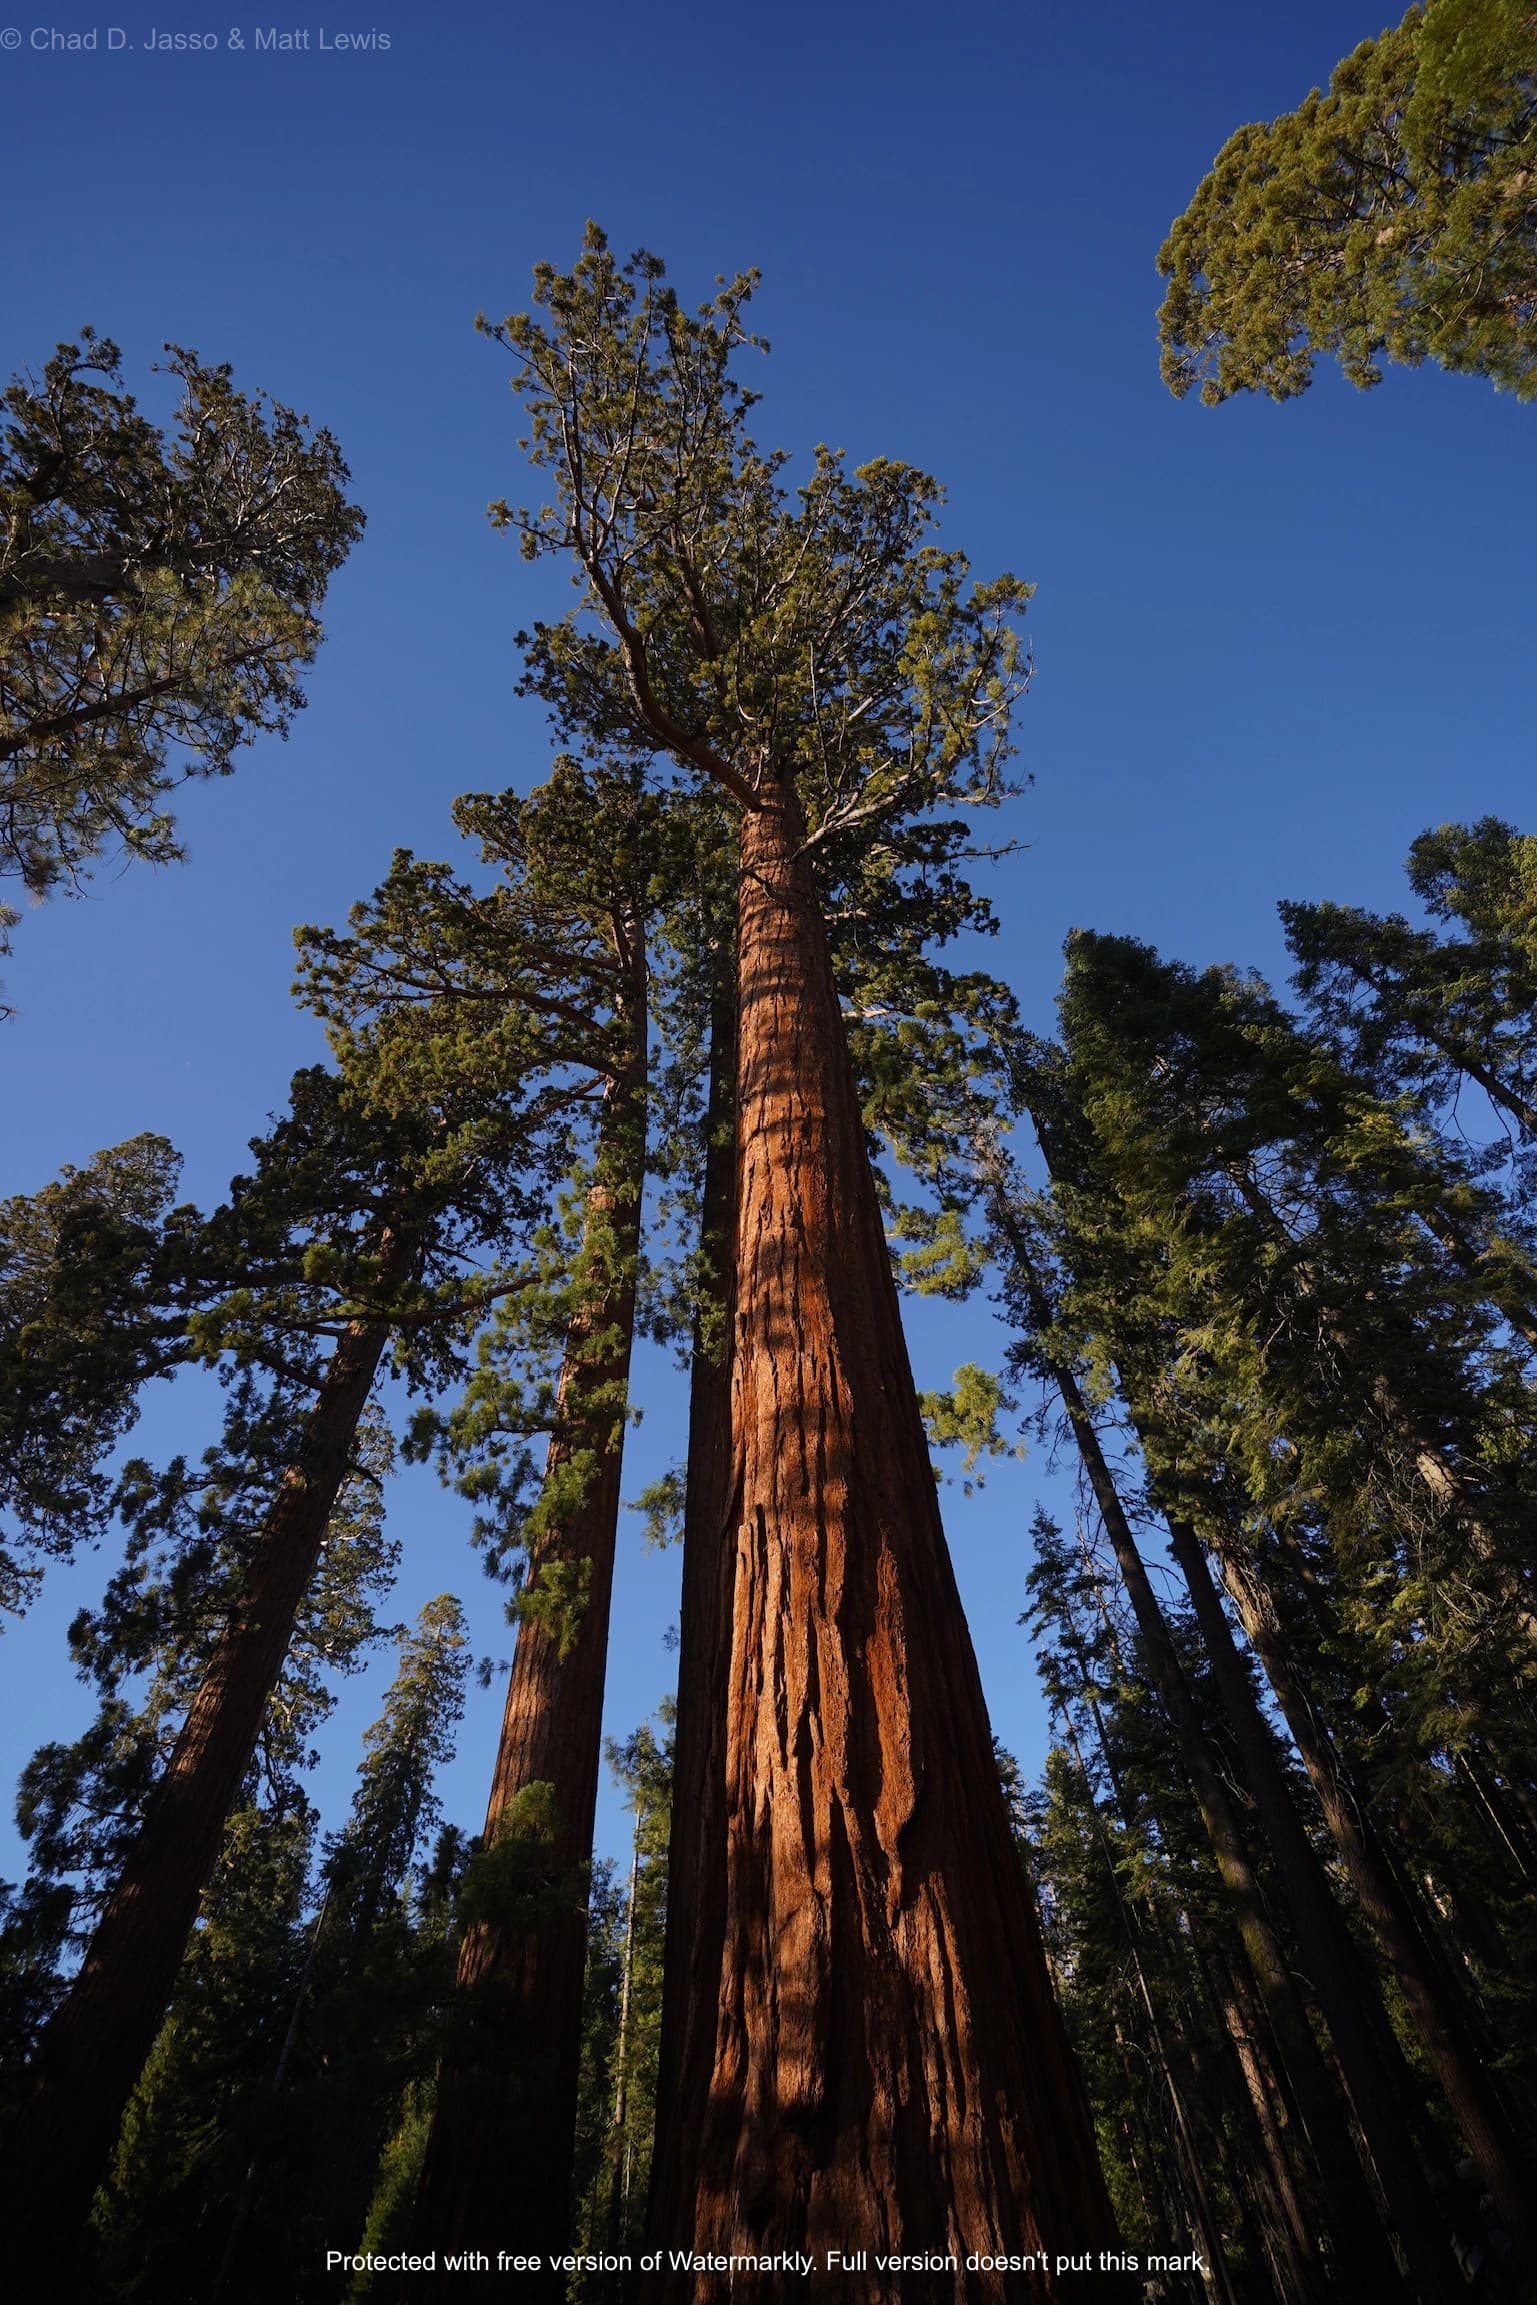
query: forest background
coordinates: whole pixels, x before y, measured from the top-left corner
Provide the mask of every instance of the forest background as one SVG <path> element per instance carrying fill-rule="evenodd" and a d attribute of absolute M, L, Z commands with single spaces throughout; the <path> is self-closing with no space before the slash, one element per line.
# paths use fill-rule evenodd
<path fill-rule="evenodd" d="M 191 869 L 100 878 L 88 899 L 27 915 L 6 970 L 0 1194 L 35 1191 L 65 1164 L 149 1128 L 183 1151 L 185 1196 L 215 1202 L 321 1035 L 286 999 L 295 921 L 340 922 L 403 845 L 463 864 L 447 813 L 456 792 L 539 782 L 551 752 L 538 705 L 513 700 L 515 630 L 552 607 L 551 578 L 486 528 L 484 502 L 520 484 L 505 360 L 469 324 L 524 302 L 531 262 L 573 250 L 586 214 L 603 218 L 619 248 L 658 247 L 686 298 L 745 262 L 764 268 L 763 438 L 907 457 L 948 482 L 947 532 L 983 568 L 1007 564 L 1041 586 L 1029 618 L 1039 677 L 1020 718 L 1021 766 L 1037 779 L 1004 828 L 1030 845 L 986 880 L 1004 927 L 986 962 L 1015 986 L 1027 1022 L 1046 1031 L 1070 926 L 1135 935 L 1196 966 L 1226 959 L 1285 974 L 1274 903 L 1284 896 L 1411 910 L 1400 866 L 1414 834 L 1443 819 L 1531 815 L 1529 421 L 1479 380 L 1397 369 L 1369 396 L 1328 368 L 1296 403 L 1176 404 L 1157 377 L 1155 250 L 1233 124 L 1287 109 L 1376 23 L 1351 6 L 1184 6 L 1174 22 L 1130 6 L 926 10 L 653 8 L 643 21 L 605 0 L 580 12 L 325 10 L 327 32 L 388 33 L 388 50 L 301 49 L 256 53 L 254 30 L 188 10 L 118 11 L 130 46 L 118 52 L 1 47 L 11 206 L 1 263 L 9 372 L 90 323 L 122 344 L 134 388 L 170 336 L 333 429 L 370 527 L 327 600 L 327 639 L 290 743 L 263 742 L 234 777 L 182 796 Z M 1039 1450 L 968 1499 L 946 1491 L 947 1524 L 998 1733 L 1033 1773 L 1045 1740 L 1019 1615 L 1032 1501 L 1051 1490 Z M 73 1735 L 92 1702 L 68 1677 L 63 1628 L 111 1568 L 89 1555 L 7 1636 L 0 1770 L 7 1782 L 41 1738 Z M 450 1585 L 471 1604 L 476 1651 L 506 1657 L 512 1639 L 466 1545 L 467 1514 L 422 1470 L 397 1481 L 390 1522 L 407 1549 L 394 1615 Z M 616 1596 L 608 1723 L 621 1734 L 652 1709 L 670 1681 L 677 1556 L 645 1555 L 631 1519 Z M 911 1326 L 921 1383 L 1003 1350 L 979 1304 L 921 1311 Z M 626 1465 L 628 1495 L 681 1454 L 682 1389 L 657 1355 L 637 1371 L 647 1415 Z M 385 1652 L 327 1723 L 318 1798 L 335 1813 L 394 1659 Z M 478 1824 L 500 1691 L 472 1692 L 456 1763 L 438 1787 L 449 1816 Z M 187 1377 L 155 1391 L 132 1445 L 154 1455 L 205 1445 L 211 1403 Z M 218 34 L 215 51 L 150 52 L 151 31 Z M 597 1847 L 615 1853 L 626 1826 L 610 1793 Z M 8 1813 L 0 1821 L 0 1876 L 23 1869 Z M 40 30 L 86 32 L 87 20 L 58 12 Z"/>

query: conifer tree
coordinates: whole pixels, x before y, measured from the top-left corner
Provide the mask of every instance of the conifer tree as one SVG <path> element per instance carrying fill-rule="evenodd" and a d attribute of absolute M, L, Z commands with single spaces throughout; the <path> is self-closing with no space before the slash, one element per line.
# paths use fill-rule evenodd
<path fill-rule="evenodd" d="M 1523 2235 L 1528 2191 L 1517 2134 L 1487 2077 L 1465 2013 L 1367 1820 L 1363 1784 L 1343 1798 L 1339 1764 L 1319 1711 L 1334 1701 L 1290 1657 L 1274 1603 L 1238 1558 L 1236 1518 L 1324 1508 L 1332 1576 L 1348 1607 L 1380 1627 L 1386 1591 L 1422 1589 L 1424 1553 L 1461 1523 L 1472 1558 L 1441 1553 L 1438 1575 L 1483 1593 L 1481 1650 L 1498 1640 L 1522 1685 L 1522 1573 L 1506 1550 L 1522 1514 L 1502 1460 L 1525 1425 L 1524 1388 L 1499 1374 L 1499 1346 L 1411 1219 L 1457 1189 L 1423 1142 L 1404 1141 L 1400 1118 L 1296 1031 L 1257 985 L 1218 971 L 1199 980 L 1118 939 L 1076 939 L 1065 1002 L 1074 1079 L 1086 1101 L 1099 1161 L 1130 1212 L 1105 1241 L 1107 1190 L 1094 1203 L 1075 1174 L 1072 1231 L 1079 1297 L 1129 1391 L 1144 1457 L 1173 1524 L 1173 1544 L 1220 1669 L 1234 1679 L 1231 1638 L 1186 1514 L 1221 1548 L 1361 1901 L 1463 2141 L 1498 2200 L 1512 2240 Z M 1382 1662 L 1401 1688 L 1421 1685 L 1419 1740 L 1400 1693 L 1381 1749 L 1441 1740 L 1447 1702 L 1475 1717 L 1493 1707 L 1508 1769 L 1527 1750 L 1523 1722 L 1460 1638 L 1454 1667 L 1414 1622 L 1415 1602 L 1404 1600 Z M 1140 1290 L 1127 1284 L 1125 1249 L 1134 1238 L 1159 1243 Z M 1392 1458 L 1407 1459 L 1425 1504 L 1402 1492 Z M 1420 1563 L 1401 1561 L 1406 1506 L 1417 1535 Z"/>
<path fill-rule="evenodd" d="M 1277 2297 L 1298 2302 L 1323 2295 L 1326 2269 L 1305 2141 L 1264 2056 L 1251 2051 L 1242 2077 L 1227 2004 L 1210 1981 L 1241 1955 L 1203 1825 L 1189 1796 L 1166 1716 L 1135 1669 L 1135 1631 L 1122 1625 L 1122 1605 L 1082 1527 L 1073 1546 L 1054 1522 L 1038 1511 L 1029 1583 L 1037 1662 L 1062 1742 L 1048 1757 L 1044 1793 L 1032 1812 L 1032 1862 L 1077 2044 L 1088 2062 L 1106 2165 L 1118 2173 L 1117 2204 L 1130 2245 L 1167 2249 L 1156 2236 L 1178 2231 L 1181 2212 L 1221 2294 L 1255 2295 L 1267 2269 Z"/>
<path fill-rule="evenodd" d="M 129 2092 L 151 2046 L 195 1911 L 316 1564 L 359 1421 L 390 1342 L 409 1381 L 445 1383 L 491 1302 L 530 1285 L 534 1268 L 515 1256 L 543 1202 L 547 1171 L 569 1160 L 570 1115 L 603 1042 L 601 1028 L 588 1033 L 587 1070 L 566 1050 L 562 1078 L 548 1062 L 546 1021 L 569 982 L 557 949 L 546 954 L 522 1003 L 503 1002 L 466 1068 L 460 1017 L 446 1037 L 430 1011 L 359 1026 L 338 1003 L 333 1015 L 339 1072 L 297 1075 L 293 1113 L 259 1147 L 256 1173 L 202 1229 L 201 1250 L 225 1291 L 191 1318 L 189 1330 L 203 1354 L 275 1370 L 297 1402 L 291 1449 L 242 1581 L 78 1976 L 40 2043 L 32 2111 L 21 2128 L 36 2249 L 57 2248 L 77 2236 Z"/>
<path fill-rule="evenodd" d="M 1050 1340 L 1052 1317 L 1046 1285 L 1024 1230 L 999 1189 L 992 1200 L 995 1219 L 1007 1244 L 1012 1281 L 1044 1367 L 1059 1392 L 1135 1618 L 1145 1665 L 1172 1725 L 1266 2010 L 1278 2039 L 1320 2170 L 1330 2221 L 1330 2240 L 1347 2294 L 1369 2281 L 1385 2293 L 1396 2292 L 1395 2272 L 1348 2134 L 1246 1849 L 1241 1827 L 1075 1371 Z M 1438 2267 L 1436 2237 L 1422 2226 L 1418 2167 L 1371 2039 L 1359 2022 L 1361 1987 L 1353 1973 L 1342 1928 L 1284 1791 L 1266 1782 L 1267 1826 L 1313 1979 L 1330 2021 L 1351 2094 L 1402 2237 L 1409 2245 L 1418 2295 L 1450 2297 L 1451 2266 Z M 1270 1762 L 1261 1723 L 1258 1740 L 1249 1740 L 1243 1754 L 1246 1776 Z M 1252 1697 L 1240 1698 L 1242 1737 L 1252 1727 Z"/>
<path fill-rule="evenodd" d="M 626 747 L 708 780 L 739 805 L 740 873 L 737 931 L 737 1250 L 733 1291 L 731 1520 L 737 1547 L 724 1737 L 726 1852 L 722 1957 L 713 1995 L 718 2019 L 706 2120 L 684 2144 L 679 2241 L 705 2252 L 835 2246 L 852 2231 L 989 2253 L 1035 2247 L 1066 2217 L 1088 2247 L 1110 2231 L 1093 2145 L 993 1768 L 985 1708 L 941 1533 L 835 987 L 812 858 L 840 837 L 997 796 L 1021 658 L 1013 624 L 1026 590 L 1010 577 L 971 587 L 962 557 L 930 543 L 936 486 L 909 467 L 819 454 L 797 499 L 745 432 L 749 398 L 730 375 L 753 282 L 738 278 L 690 318 L 646 255 L 621 268 L 594 228 L 573 274 L 536 273 L 537 316 L 515 316 L 493 333 L 514 355 L 534 463 L 551 473 L 555 503 L 531 514 L 498 508 L 530 554 L 573 553 L 581 605 L 529 639 L 525 687 L 548 701 L 562 733 Z M 703 2268 L 677 2285 L 701 2299 L 720 2290 Z"/>
<path fill-rule="evenodd" d="M 79 887 L 106 850 L 163 863 L 182 856 L 165 796 L 188 777 L 229 774 L 236 750 L 262 732 L 284 733 L 303 700 L 299 677 L 320 644 L 319 607 L 364 522 L 344 494 L 349 475 L 333 437 L 284 406 L 236 390 L 229 370 L 170 345 L 165 369 L 181 386 L 173 433 L 162 432 L 123 389 L 119 348 L 85 330 L 79 344 L 61 344 L 39 378 L 17 377 L 0 397 L 0 878 L 17 878 L 32 897 Z M 0 945 L 16 914 L 0 909 Z"/>
<path fill-rule="evenodd" d="M 1374 40 L 1364 40 L 1295 111 L 1236 131 L 1160 249 L 1158 266 L 1169 282 L 1160 316 L 1163 376 L 1181 398 L 1197 381 L 1208 405 L 1249 389 L 1283 400 L 1307 389 L 1318 353 L 1333 354 L 1358 387 L 1378 383 L 1382 358 L 1486 376 L 1523 399 L 1537 395 L 1537 35 L 1528 10 L 1501 0 L 1428 0 Z"/>
<path fill-rule="evenodd" d="M 177 1221 L 168 1209 L 181 1161 L 165 1139 L 143 1134 L 64 1172 L 41 1192 L 0 1202 L 0 1507 L 11 1518 L 15 1550 L 0 1547 L 0 1610 L 23 1610 L 43 1573 L 41 1558 L 66 1558 L 108 1518 L 112 1483 L 101 1462 L 136 1419 L 141 1388 L 149 1376 L 175 1366 L 186 1346 L 182 1325 L 160 1317 L 155 1299 L 162 1284 L 168 1241 Z"/>
<path fill-rule="evenodd" d="M 1537 1141 L 1537 842 L 1496 819 L 1484 819 L 1469 828 L 1448 824 L 1419 837 L 1408 860 L 1410 884 L 1450 935 L 1341 905 L 1284 903 L 1280 908 L 1289 946 L 1299 964 L 1298 987 L 1313 1014 L 1372 1081 L 1413 1092 L 1428 1117 L 1453 1102 L 1460 1080 L 1484 1092 L 1498 1124 L 1513 1131 L 1519 1147 Z"/>
<path fill-rule="evenodd" d="M 601 1754 L 602 1713 L 645 1184 L 650 1020 L 647 947 L 658 851 L 654 815 L 623 777 L 582 777 L 570 764 L 516 813 L 518 839 L 535 881 L 559 893 L 607 986 L 615 1050 L 581 1198 L 581 1243 L 568 1277 L 563 1352 L 540 1496 L 518 1531 L 528 1565 L 516 1606 L 518 1629 L 481 1855 L 468 1884 L 455 2018 L 448 2033 L 416 2214 L 423 2245 L 446 2257 L 483 2244 L 493 2230 L 539 2237 L 546 2259 L 566 2241 L 578 2108 L 588 1873 Z M 506 1378 L 485 1359 L 449 1434 L 451 1451 L 498 1436 L 508 1416 Z M 471 961 L 481 946 L 472 925 L 464 934 Z"/>

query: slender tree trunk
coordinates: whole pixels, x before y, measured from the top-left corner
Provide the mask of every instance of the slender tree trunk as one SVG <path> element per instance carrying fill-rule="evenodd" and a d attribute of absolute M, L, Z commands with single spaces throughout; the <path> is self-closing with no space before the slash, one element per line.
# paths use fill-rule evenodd
<path fill-rule="evenodd" d="M 1347 1868 L 1361 1911 L 1377 1939 L 1454 2119 L 1513 2242 L 1528 2260 L 1533 2256 L 1532 2209 L 1537 2185 L 1473 2040 L 1459 1994 L 1432 1953 L 1342 1760 L 1304 1687 L 1265 1594 L 1224 1538 L 1217 1549 L 1247 1638 L 1260 1659 Z M 1186 1576 L 1210 1590 L 1203 1557 L 1192 1533 L 1171 1522 L 1176 1535 L 1176 1558 Z"/>
<path fill-rule="evenodd" d="M 770 783 L 743 817 L 739 947 L 739 1193 L 732 1410 L 736 1566 L 726 1732 L 726 1916 L 713 2080 L 686 2187 L 696 2250 L 739 2256 L 803 2249 L 812 2257 L 811 2296 L 845 2294 L 824 2253 L 867 2248 L 866 2305 L 912 2297 L 911 2278 L 876 2266 L 877 2252 L 953 2251 L 955 2297 L 1056 2298 L 1055 2272 L 966 2274 L 966 2255 L 1076 2250 L 1096 2255 L 1113 2234 L 1081 2086 L 1048 1980 L 1034 1904 L 1005 1813 L 979 1677 L 945 1546 L 829 959 L 792 787 Z M 741 2293 L 729 2274 L 702 2269 L 676 2279 L 674 2293 L 712 2301 Z"/>
<path fill-rule="evenodd" d="M 1278 1937 L 1271 1925 L 1222 1774 L 1134 1538 L 1082 1392 L 1070 1367 L 1052 1357 L 1049 1363 L 1131 1602 L 1149 1671 L 1181 1750 L 1216 1862 L 1312 2147 L 1328 2209 L 1329 2242 L 1347 2296 L 1401 2296 L 1400 2276 Z M 1010 1247 L 1036 1330 L 1045 1339 L 1051 1311 L 1024 1236 L 998 1191 L 994 1197 L 994 1214 Z"/>
<path fill-rule="evenodd" d="M 1291 1273 L 1300 1296 L 1319 1311 L 1329 1338 L 1348 1368 L 1358 1372 L 1359 1399 L 1410 1452 L 1422 1483 L 1441 1510 L 1456 1514 L 1474 1555 L 1488 1568 L 1490 1580 L 1528 1644 L 1537 1645 L 1537 1600 L 1531 1582 L 1529 1507 L 1518 1487 L 1496 1475 L 1483 1480 L 1471 1476 L 1434 1431 L 1397 1396 L 1386 1370 L 1372 1362 L 1338 1309 L 1322 1304 L 1310 1265 L 1294 1259 Z M 1295 1251 L 1296 1242 L 1266 1194 L 1241 1167 L 1228 1172 L 1246 1206 L 1270 1239 L 1287 1253 Z"/>
<path fill-rule="evenodd" d="M 677 1705 L 658 2086 L 648 2225 L 652 2249 L 685 2243 L 692 2229 L 692 2203 L 680 2197 L 692 2140 L 703 2132 L 714 2061 L 726 1907 L 725 1736 L 735 1550 L 731 1525 L 730 1364 L 736 1159 L 736 1007 L 734 986 L 723 973 L 712 1003 L 710 1082 L 707 1104 L 701 1242 L 707 1300 L 696 1320 L 691 1368 Z"/>
<path fill-rule="evenodd" d="M 1271 2058 L 1256 2038 L 1256 2027 L 1246 2022 L 1241 2036 L 1234 2028 L 1239 1996 L 1219 1947 L 1212 1947 L 1212 1957 L 1221 1964 L 1223 1981 L 1218 1989 L 1197 1959 L 1197 1969 L 1228 2037 L 1265 2160 L 1258 2182 L 1266 2217 L 1265 2249 L 1285 2305 L 1313 2305 L 1330 2290 L 1329 2274 L 1320 2250 L 1315 2219 L 1305 2214 L 1298 2188 L 1297 2148 L 1307 2153 L 1307 2141 L 1280 2085 Z M 1086 1681 L 1080 1693 L 1093 1719 L 1102 1757 L 1122 1819 L 1129 1823 L 1133 1812 L 1123 1789 L 1097 1698 Z M 1163 1976 L 1172 1977 L 1202 1939 L 1188 1913 L 1184 1916 L 1186 1935 L 1183 1952 L 1162 1928 L 1148 1898 L 1163 1950 Z M 1168 1814 L 1156 1797 L 1151 1807 L 1161 1834 L 1168 1837 Z M 1126 1671 L 1112 1626 L 1111 1641 L 1118 1672 Z M 1210 2092 L 1192 2092 L 1192 2102 L 1204 2102 Z M 1265 2182 L 1267 2172 L 1273 2174 L 1274 2185 Z"/>
<path fill-rule="evenodd" d="M 503 2248 L 544 2258 L 540 2273 L 506 2274 L 498 2284 L 529 2302 L 564 2299 L 564 2277 L 550 2270 L 549 2257 L 569 2246 L 587 1923 L 587 1877 L 601 1764 L 602 1719 L 624 1435 L 623 1393 L 631 1360 L 644 1157 L 645 956 L 638 946 L 628 1008 L 636 1037 L 631 1067 L 609 1090 L 587 1211 L 588 1239 L 601 1227 L 612 1245 L 605 1282 L 579 1310 L 568 1334 L 545 1486 L 561 1478 L 577 1450 L 593 1458 L 580 1498 L 539 1540 L 529 1565 L 526 1596 L 559 1591 L 560 1571 L 575 1570 L 582 1596 L 573 1606 L 524 1613 L 519 1623 L 484 1836 L 489 1867 L 502 1843 L 504 1862 L 486 1889 L 491 1909 L 467 1928 L 458 1963 L 455 2016 L 439 2075 L 433 2119 L 414 2213 L 412 2249 L 437 2255 L 436 2271 L 408 2277 L 400 2292 L 414 2299 L 459 2298 L 463 2283 L 444 2256 Z"/>
<path fill-rule="evenodd" d="M 1223 2021 L 1241 2073 L 1262 2151 L 1264 2179 L 1262 2209 L 1266 2253 L 1277 2289 L 1287 2305 L 1310 2305 L 1317 2295 L 1322 2274 L 1315 2236 L 1298 2188 L 1298 2173 L 1278 2116 L 1279 2085 L 1264 2044 L 1257 2034 L 1257 2020 L 1252 2022 L 1237 1981 L 1223 1959 L 1218 1989 Z"/>
<path fill-rule="evenodd" d="M 1200 2149 L 1190 2117 L 1190 2055 L 1176 2023 L 1171 2037 L 1176 2046 L 1171 2053 L 1142 1961 L 1138 1927 L 1128 1907 L 1095 1800 L 1092 1781 L 1071 1720 L 1064 1706 L 1061 1718 L 1083 1785 L 1109 1887 L 1122 1928 L 1148 2032 L 1169 2101 L 1177 2144 L 1177 2182 L 1193 2229 L 1211 2269 L 1213 2284 L 1222 2305 L 1234 2305 L 1231 2276 L 1221 2230 L 1212 2209 Z M 1095 1712 L 1101 1747 L 1109 1766 L 1108 1748 Z"/>
<path fill-rule="evenodd" d="M 636 1928 L 636 1901 L 639 1873 L 640 1839 L 640 1809 L 637 1804 L 633 1836 L 617 2034 L 615 2046 L 615 2088 L 610 2124 L 609 2157 L 609 2194 L 607 2210 L 606 2242 L 610 2253 L 617 2253 L 623 2236 L 628 2185 L 628 2100 L 631 2004 Z"/>
<path fill-rule="evenodd" d="M 18 2128 L 10 2160 L 16 2210 L 8 2236 L 13 2272 L 33 2248 L 49 2273 L 35 2275 L 36 2295 L 48 2294 L 59 2278 L 60 2252 L 79 2246 L 95 2191 L 107 2170 L 123 2113 L 159 2029 L 194 1920 L 310 1583 L 389 1332 L 387 1322 L 354 1322 L 338 1342 L 307 1421 L 302 1453 L 285 1475 L 266 1520 L 243 1591 L 216 1646 L 74 1984 L 38 2044 L 35 2095 Z M 382 1248 L 384 1276 L 405 1265 L 408 1251 L 397 1239 Z"/>
<path fill-rule="evenodd" d="M 1460 2280 L 1444 2233 L 1429 2208 L 1427 2182 L 1403 2110 L 1412 2085 L 1392 2038 L 1374 1985 L 1362 1966 L 1286 1783 L 1270 1728 L 1261 1713 L 1198 1541 L 1185 1523 L 1170 1519 L 1171 1550 L 1187 1586 L 1219 1692 L 1343 2075 L 1417 2292 L 1426 2300 L 1453 2300 Z"/>

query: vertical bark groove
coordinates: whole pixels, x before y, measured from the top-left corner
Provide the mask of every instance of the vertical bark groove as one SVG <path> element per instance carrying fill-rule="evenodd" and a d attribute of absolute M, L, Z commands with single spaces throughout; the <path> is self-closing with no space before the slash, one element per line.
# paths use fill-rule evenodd
<path fill-rule="evenodd" d="M 801 2247 L 815 2258 L 812 2295 L 842 2293 L 823 2253 L 864 2247 L 873 2254 L 861 2291 L 872 2305 L 912 2293 L 873 2253 L 926 2249 L 954 2252 L 956 2297 L 1055 2298 L 1054 2273 L 966 2274 L 966 2255 L 1100 2249 L 1114 2238 L 1082 2092 L 1049 1983 L 1033 1902 L 1004 1812 L 982 1691 L 944 1541 L 828 956 L 792 788 L 770 783 L 742 822 L 737 1259 L 731 1394 L 735 1575 L 726 1721 L 726 1903 L 713 2081 L 690 2184 L 695 2249 L 732 2255 Z M 670 2287 L 701 2302 L 740 2294 L 728 2275 L 699 2272 Z"/>

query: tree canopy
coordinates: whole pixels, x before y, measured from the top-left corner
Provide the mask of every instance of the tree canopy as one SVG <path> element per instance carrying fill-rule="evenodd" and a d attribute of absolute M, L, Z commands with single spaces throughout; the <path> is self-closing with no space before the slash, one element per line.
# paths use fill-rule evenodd
<path fill-rule="evenodd" d="M 1521 0 L 1434 0 L 1411 8 L 1398 26 L 1360 44 L 1295 111 L 1235 131 L 1160 248 L 1157 267 L 1169 281 L 1160 315 L 1162 374 L 1177 397 L 1197 386 L 1209 406 L 1249 389 L 1283 401 L 1307 389 L 1319 354 L 1333 355 L 1360 388 L 1380 382 L 1383 359 L 1414 365 L 1429 359 L 1452 371 L 1480 375 L 1523 399 L 1537 397 L 1537 21 Z"/>
<path fill-rule="evenodd" d="M 181 384 L 173 431 L 159 429 L 123 388 L 119 347 L 85 329 L 79 344 L 61 344 L 39 377 L 17 376 L 0 397 L 0 879 L 16 879 L 33 898 L 78 886 L 109 850 L 158 863 L 183 855 L 165 796 L 189 777 L 228 774 L 237 750 L 262 732 L 284 733 L 303 700 L 300 678 L 322 638 L 318 612 L 330 580 L 362 530 L 363 516 L 345 495 L 349 474 L 333 436 L 282 404 L 237 390 L 230 369 L 169 345 L 164 370 Z"/>

